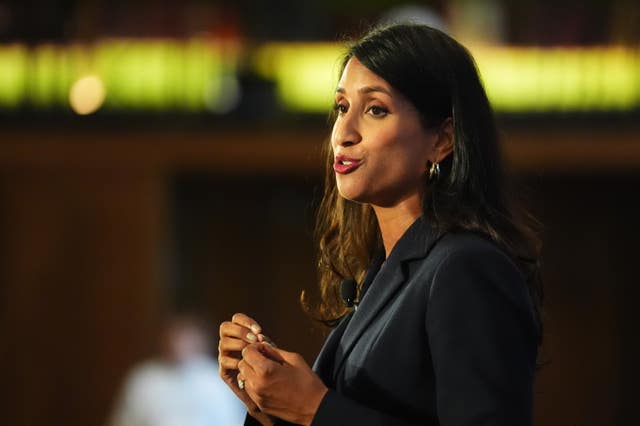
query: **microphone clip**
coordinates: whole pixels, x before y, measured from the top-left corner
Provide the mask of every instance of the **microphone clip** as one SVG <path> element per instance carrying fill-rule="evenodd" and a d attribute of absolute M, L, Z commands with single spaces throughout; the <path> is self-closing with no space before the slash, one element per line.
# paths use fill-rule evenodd
<path fill-rule="evenodd" d="M 347 308 L 355 307 L 356 310 L 359 302 L 357 299 L 357 284 L 355 280 L 347 279 L 343 279 L 340 285 L 341 297 L 344 303 Z"/>

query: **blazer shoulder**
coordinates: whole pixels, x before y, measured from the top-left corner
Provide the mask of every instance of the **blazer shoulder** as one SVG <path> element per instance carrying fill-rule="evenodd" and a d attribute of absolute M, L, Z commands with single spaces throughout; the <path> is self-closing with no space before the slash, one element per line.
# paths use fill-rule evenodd
<path fill-rule="evenodd" d="M 513 259 L 501 248 L 487 237 L 480 234 L 468 231 L 451 231 L 444 234 L 440 240 L 434 246 L 430 255 L 438 266 L 446 261 L 449 263 L 454 259 L 463 259 L 476 260 L 485 264 L 493 262 L 510 265 L 515 269 L 520 271 Z"/>
<path fill-rule="evenodd" d="M 471 284 L 487 278 L 491 281 L 508 282 L 510 287 L 515 282 L 520 282 L 522 286 L 514 286 L 525 288 L 525 275 L 521 269 L 506 251 L 501 248 L 487 237 L 480 234 L 468 231 L 450 231 L 441 235 L 438 240 L 424 258 L 416 259 L 409 264 L 409 274 L 424 284 L 429 298 L 440 281 L 448 281 L 452 274 L 456 276 L 456 282 L 463 278 L 465 282 Z M 462 282 L 454 285 L 462 285 Z"/>
<path fill-rule="evenodd" d="M 535 318 L 533 301 L 529 292 L 525 274 L 508 253 L 486 237 L 470 232 L 459 232 L 445 235 L 434 249 L 435 263 L 433 278 L 429 286 L 428 295 L 430 303 L 437 292 L 440 299 L 449 297 L 453 300 L 460 301 L 459 295 L 464 294 L 468 299 L 478 303 L 483 299 L 489 300 L 496 295 L 500 294 L 503 301 L 509 301 L 510 305 L 526 315 L 528 323 L 538 322 Z"/>

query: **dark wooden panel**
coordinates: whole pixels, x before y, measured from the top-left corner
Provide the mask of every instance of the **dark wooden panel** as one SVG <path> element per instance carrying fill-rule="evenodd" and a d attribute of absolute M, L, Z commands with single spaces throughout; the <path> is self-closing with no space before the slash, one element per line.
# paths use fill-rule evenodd
<path fill-rule="evenodd" d="M 533 208 L 544 225 L 544 270 L 547 318 L 547 341 L 544 349 L 551 363 L 541 371 L 537 390 L 537 425 L 606 425 L 634 423 L 635 410 L 630 401 L 637 385 L 637 325 L 640 318 L 636 309 L 632 308 L 636 300 L 627 297 L 637 293 L 637 273 L 632 270 L 637 263 L 637 237 L 640 233 L 640 207 L 634 200 L 640 180 L 639 175 L 593 177 L 548 177 L 529 180 L 534 187 Z"/>
<path fill-rule="evenodd" d="M 2 351 L 3 418 L 13 425 L 63 425 L 98 424 L 102 422 L 122 374 L 132 361 L 149 352 L 155 317 L 159 306 L 157 250 L 162 233 L 159 227 L 162 213 L 162 189 L 154 177 L 139 173 L 97 175 L 70 170 L 41 172 L 5 173 L 1 175 L 1 221 L 0 245 L 2 249 L 2 336 L 7 344 Z"/>
<path fill-rule="evenodd" d="M 159 132 L 151 130 L 138 131 L 114 130 L 89 131 L 85 130 L 50 131 L 36 130 L 3 131 L 0 145 L 0 168 L 25 167 L 50 167 L 123 168 L 152 167 L 168 171 L 203 171 L 229 175 L 261 174 L 318 175 L 324 171 L 320 165 L 320 146 L 326 142 L 329 131 L 326 127 L 318 126 L 295 130 L 284 129 L 188 130 Z M 576 128 L 532 127 L 506 127 L 503 132 L 505 157 L 515 171 L 525 173 L 568 174 L 577 173 L 623 173 L 640 171 L 640 128 L 624 126 L 618 128 L 584 127 Z"/>

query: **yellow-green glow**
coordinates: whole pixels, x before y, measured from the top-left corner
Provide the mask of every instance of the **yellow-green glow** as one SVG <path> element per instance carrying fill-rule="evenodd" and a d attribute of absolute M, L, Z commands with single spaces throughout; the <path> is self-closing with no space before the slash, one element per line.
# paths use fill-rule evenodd
<path fill-rule="evenodd" d="M 104 41 L 98 44 L 95 49 L 93 72 L 101 76 L 107 91 L 106 107 L 116 109 L 166 110 L 179 108 L 183 106 L 179 100 L 186 99 L 189 95 L 180 82 L 188 78 L 185 70 L 188 65 L 185 61 L 184 54 L 184 47 L 176 46 L 176 42 L 161 40 L 147 40 L 143 41 L 115 39 Z"/>
<path fill-rule="evenodd" d="M 71 88 L 82 76 L 95 75 L 103 83 L 106 95 L 101 108 L 124 111 L 131 110 L 164 111 L 169 110 L 226 112 L 230 109 L 241 95 L 237 83 L 237 61 L 243 52 L 240 46 L 226 42 L 196 38 L 189 40 L 149 39 L 104 39 L 90 45 L 75 44 L 61 45 L 45 44 L 31 48 L 18 44 L 0 45 L 0 109 L 11 109 L 26 105 L 41 109 L 56 108 L 70 108 L 69 95 Z M 640 109 L 640 49 L 617 47 L 575 48 L 528 48 L 479 46 L 471 49 L 477 62 L 490 100 L 497 112 L 628 111 Z M 253 51 L 248 64 L 261 77 L 274 81 L 279 102 L 287 111 L 326 114 L 331 106 L 343 46 L 331 43 L 266 43 Z"/>
<path fill-rule="evenodd" d="M 65 46 L 46 44 L 30 49 L 21 45 L 0 45 L 0 108 L 15 108 L 25 103 L 40 109 L 69 107 L 69 94 L 72 86 L 81 77 L 88 74 L 96 75 L 103 83 L 106 91 L 105 108 L 117 110 L 172 110 L 203 111 L 207 109 L 224 109 L 223 89 L 222 85 L 228 75 L 235 76 L 238 49 L 220 42 L 197 39 L 182 41 L 154 39 L 145 40 L 133 39 L 104 39 L 93 45 L 71 45 Z"/>
<path fill-rule="evenodd" d="M 640 51 L 618 47 L 606 48 L 551 48 L 547 49 L 501 48 L 482 48 L 474 51 L 485 85 L 489 97 L 496 110 L 509 112 L 538 111 L 626 111 L 640 107 Z"/>
<path fill-rule="evenodd" d="M 54 46 L 50 45 L 42 45 L 37 48 L 30 59 L 30 70 L 32 74 L 32 78 L 28 79 L 29 95 L 34 105 L 42 108 L 50 106 L 57 103 L 56 94 L 57 60 L 59 55 Z"/>
<path fill-rule="evenodd" d="M 334 44 L 274 44 L 268 44 L 258 50 L 256 57 L 256 68 L 259 74 L 266 78 L 274 79 L 277 84 L 278 95 L 284 107 L 290 110 L 306 112 L 328 112 L 331 105 L 338 77 L 341 47 Z"/>
<path fill-rule="evenodd" d="M 27 67 L 28 53 L 26 47 L 16 44 L 0 46 L 0 107 L 5 108 L 16 108 L 26 96 L 26 88 L 25 81 L 27 74 Z"/>
<path fill-rule="evenodd" d="M 606 50 L 605 54 L 607 58 L 602 68 L 607 77 L 603 79 L 602 98 L 602 109 L 617 109 L 622 110 L 631 108 L 640 104 L 640 57 L 639 52 L 635 52 L 635 56 L 623 48 Z"/>
<path fill-rule="evenodd" d="M 206 97 L 208 92 L 216 96 L 220 93 L 219 86 L 211 82 L 220 79 L 222 72 L 222 58 L 220 52 L 214 49 L 208 49 L 206 43 L 198 40 L 194 40 L 186 46 L 184 61 L 187 66 L 185 72 L 185 88 L 184 92 L 188 95 L 184 100 L 183 108 L 192 111 L 198 111 L 206 108 Z"/>
<path fill-rule="evenodd" d="M 622 47 L 602 48 L 546 48 L 479 47 L 472 50 L 480 71 L 486 89 L 493 106 L 497 111 L 514 113 L 564 111 L 628 111 L 640 107 L 640 51 Z M 256 56 L 257 60 L 256 68 L 263 76 L 276 80 L 280 102 L 289 110 L 324 113 L 328 110 L 330 96 L 337 81 L 336 70 L 341 52 L 339 45 L 289 44 L 270 44 L 263 47 Z"/>

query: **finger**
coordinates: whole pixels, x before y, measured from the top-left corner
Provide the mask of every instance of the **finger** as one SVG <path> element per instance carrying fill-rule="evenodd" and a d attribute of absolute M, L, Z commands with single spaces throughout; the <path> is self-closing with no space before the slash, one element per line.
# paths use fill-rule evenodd
<path fill-rule="evenodd" d="M 253 319 L 245 314 L 241 313 L 237 313 L 232 316 L 232 322 L 240 325 L 249 329 L 256 335 L 261 333 L 262 329 L 260 325 Z"/>
<path fill-rule="evenodd" d="M 224 370 L 238 370 L 238 367 L 239 359 L 225 356 L 220 356 L 218 360 L 220 368 Z"/>
<path fill-rule="evenodd" d="M 261 333 L 257 335 L 259 343 L 260 342 L 263 342 L 268 344 L 274 347 L 278 347 L 277 346 L 273 341 L 272 339 L 271 339 L 267 336 Z"/>
<path fill-rule="evenodd" d="M 261 376 L 269 375 L 276 366 L 280 365 L 280 363 L 274 361 L 264 355 L 259 348 L 266 344 L 253 344 L 246 347 L 242 352 L 243 362 L 250 366 L 255 372 L 257 374 Z"/>
<path fill-rule="evenodd" d="M 224 338 L 219 341 L 218 350 L 222 353 L 228 355 L 233 352 L 240 352 L 249 344 L 245 341 L 240 339 L 234 338 Z"/>
<path fill-rule="evenodd" d="M 253 369 L 250 364 L 243 360 L 241 360 L 238 365 L 239 369 L 238 377 L 242 378 L 243 389 L 247 394 L 254 404 L 257 396 L 255 386 L 258 381 L 258 377 L 256 373 Z M 256 404 L 256 408 L 260 409 L 259 408 Z"/>
<path fill-rule="evenodd" d="M 237 376 L 237 382 L 239 389 L 243 390 L 245 387 L 245 379 L 240 372 Z"/>
<path fill-rule="evenodd" d="M 220 327 L 220 339 L 229 338 L 234 338 L 241 339 L 248 343 L 253 343 L 258 341 L 257 335 L 248 328 L 238 324 L 226 321 L 222 323 Z"/>
<path fill-rule="evenodd" d="M 243 378 L 245 381 L 245 385 L 247 381 L 251 381 L 256 375 L 255 371 L 252 366 L 243 359 L 238 362 L 238 369 L 239 373 Z"/>

